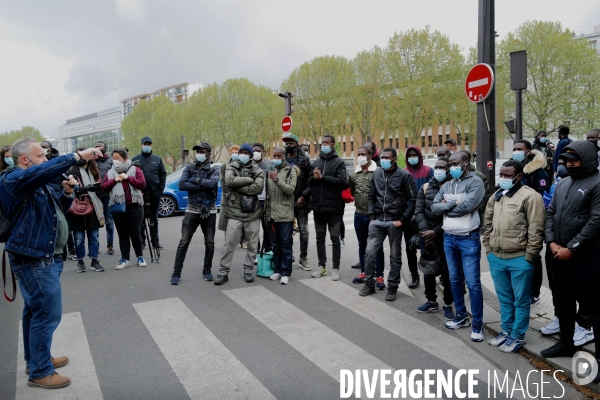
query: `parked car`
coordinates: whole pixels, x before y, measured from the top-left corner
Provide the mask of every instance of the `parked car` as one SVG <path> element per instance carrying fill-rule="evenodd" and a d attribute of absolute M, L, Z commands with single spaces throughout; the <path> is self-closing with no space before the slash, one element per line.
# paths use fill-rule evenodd
<path fill-rule="evenodd" d="M 187 206 L 188 198 L 188 191 L 179 191 L 179 183 L 184 169 L 180 169 L 167 177 L 164 191 L 161 197 L 158 211 L 159 217 L 166 217 L 171 216 L 178 212 L 184 212 Z M 216 204 L 217 210 L 220 209 L 222 189 L 219 181 Z M 215 164 L 215 166 L 220 167 L 220 163 Z"/>

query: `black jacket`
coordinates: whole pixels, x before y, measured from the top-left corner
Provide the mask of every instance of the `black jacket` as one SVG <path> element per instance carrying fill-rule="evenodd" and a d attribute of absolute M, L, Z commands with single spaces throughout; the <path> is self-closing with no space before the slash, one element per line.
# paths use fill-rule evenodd
<path fill-rule="evenodd" d="M 187 165 L 182 173 L 179 185 L 179 190 L 188 192 L 188 206 L 196 208 L 201 208 L 205 205 L 212 209 L 216 209 L 216 203 L 219 179 L 220 179 L 220 168 L 211 164 L 209 159 L 203 164 L 196 162 Z"/>
<path fill-rule="evenodd" d="M 316 212 L 324 212 L 343 215 L 344 211 L 344 202 L 342 198 L 341 192 L 345 189 L 349 187 L 349 179 L 344 162 L 333 149 L 330 153 L 326 154 L 321 153 L 320 158 L 315 161 L 313 166 L 321 171 L 322 179 L 315 179 L 312 170 L 308 181 L 308 188 L 304 190 L 303 195 L 312 195 L 310 203 L 310 208 Z"/>
<path fill-rule="evenodd" d="M 600 245 L 600 175 L 598 171 L 598 156 L 596 146 L 592 143 L 584 141 L 575 141 L 565 147 L 564 151 L 572 150 L 580 155 L 582 162 L 582 170 L 577 174 L 564 178 L 558 183 L 546 216 L 545 239 L 548 244 L 554 242 L 561 246 L 566 247 L 574 253 L 585 251 Z"/>
<path fill-rule="evenodd" d="M 146 182 L 145 192 L 151 194 L 162 194 L 164 190 L 167 176 L 165 167 L 161 158 L 151 153 L 142 153 L 133 157 L 132 161 L 138 161 L 145 178 Z"/>
<path fill-rule="evenodd" d="M 547 171 L 546 173 L 547 162 L 546 157 L 540 152 L 536 150 L 532 150 L 528 157 L 525 159 L 523 164 L 524 168 L 524 172 L 521 181 L 525 185 L 536 191 L 542 196 L 546 192 L 548 192 L 552 182 L 550 181 Z"/>
<path fill-rule="evenodd" d="M 90 215 L 84 216 L 80 216 L 71 214 L 67 212 L 65 213 L 65 217 L 69 226 L 69 231 L 85 231 L 90 230 L 97 229 L 101 228 L 95 209 Z M 81 174 L 79 170 L 79 166 L 75 165 L 65 174 L 71 175 L 79 181 L 81 186 L 83 184 Z M 94 181 L 93 176 L 90 175 L 91 180 Z"/>
<path fill-rule="evenodd" d="M 394 221 L 399 220 L 404 225 L 408 224 L 414 214 L 417 196 L 416 186 L 411 174 L 395 165 L 393 172 L 387 172 L 379 167 L 374 173 L 370 188 L 369 201 L 369 208 L 368 212 L 371 220 L 376 219 L 384 221 Z"/>
<path fill-rule="evenodd" d="M 554 151 L 548 146 L 551 142 L 547 141 L 546 143 L 541 143 L 537 137 L 532 144 L 532 150 L 536 150 L 539 151 L 546 157 L 547 165 L 545 168 L 545 170 L 549 177 L 554 178 Z"/>
<path fill-rule="evenodd" d="M 296 187 L 295 192 L 295 201 L 297 201 L 299 197 L 304 196 L 308 205 L 310 202 L 310 189 L 308 185 L 309 178 L 312 174 L 314 168 L 311 162 L 309 157 L 302 151 L 298 150 L 297 153 L 299 158 L 299 162 L 298 167 L 300 170 L 300 174 L 298 175 Z M 308 187 L 306 195 L 304 193 Z"/>
<path fill-rule="evenodd" d="M 101 182 L 104 178 L 104 177 L 112 167 L 113 166 L 113 162 L 112 158 L 109 157 L 108 154 L 105 154 L 104 157 L 100 158 L 95 161 L 99 171 Z"/>
<path fill-rule="evenodd" d="M 443 234 L 442 224 L 443 226 L 443 216 L 437 216 L 433 214 L 431 206 L 442 185 L 452 179 L 449 173 L 445 181 L 441 183 L 437 181 L 437 179 L 433 178 L 428 182 L 426 192 L 422 188 L 419 192 L 417 196 L 415 211 L 415 220 L 417 224 L 419 232 L 424 232 L 428 230 L 434 230 L 438 238 Z"/>

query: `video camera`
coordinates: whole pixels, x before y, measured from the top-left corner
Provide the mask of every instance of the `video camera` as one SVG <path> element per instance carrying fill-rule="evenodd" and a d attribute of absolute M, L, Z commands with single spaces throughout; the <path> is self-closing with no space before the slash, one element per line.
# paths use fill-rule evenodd
<path fill-rule="evenodd" d="M 98 192 L 102 190 L 101 185 L 102 184 L 98 182 L 93 184 L 92 184 L 81 187 L 79 186 L 74 186 L 74 193 L 77 197 L 83 194 L 87 194 L 91 192 L 94 193 Z M 69 177 L 65 174 L 61 175 L 64 180 L 69 181 Z"/>

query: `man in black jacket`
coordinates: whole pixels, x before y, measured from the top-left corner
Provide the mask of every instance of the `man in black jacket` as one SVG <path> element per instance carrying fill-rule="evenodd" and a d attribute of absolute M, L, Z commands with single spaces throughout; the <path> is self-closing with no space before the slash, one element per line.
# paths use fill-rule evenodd
<path fill-rule="evenodd" d="M 324 135 L 321 144 L 320 158 L 314 162 L 314 168 L 308 182 L 308 187 L 303 194 L 307 195 L 312 193 L 311 208 L 314 212 L 314 217 L 318 259 L 318 266 L 311 276 L 315 278 L 327 275 L 326 266 L 327 260 L 325 243 L 326 235 L 328 228 L 332 245 L 332 280 L 336 281 L 340 279 L 339 271 L 341 254 L 340 241 L 340 223 L 344 208 L 344 203 L 341 192 L 349 186 L 349 180 L 344 161 L 338 156 L 335 150 L 335 138 L 331 135 Z"/>
<path fill-rule="evenodd" d="M 374 172 L 370 188 L 368 210 L 370 221 L 368 241 L 366 252 L 366 283 L 359 293 L 360 296 L 367 296 L 375 292 L 375 267 L 377 255 L 387 236 L 390 243 L 390 271 L 388 275 L 388 288 L 385 299 L 393 302 L 396 298 L 397 289 L 400 283 L 400 271 L 402 263 L 402 228 L 404 224 L 409 224 L 414 213 L 417 195 L 416 186 L 411 174 L 397 166 L 397 153 L 394 148 L 388 147 L 383 150 L 381 156 L 381 168 Z"/>
<path fill-rule="evenodd" d="M 561 180 L 557 187 L 546 216 L 545 239 L 554 256 L 552 260 L 552 272 L 555 283 L 555 294 L 560 327 L 560 342 L 540 353 L 545 357 L 571 357 L 575 352 L 573 337 L 575 324 L 577 289 L 581 292 L 582 298 L 587 310 L 591 315 L 594 332 L 600 332 L 600 292 L 597 287 L 600 280 L 600 176 L 598 172 L 598 159 L 597 148 L 591 143 L 584 141 L 575 141 L 566 146 L 558 157 L 564 160 L 570 176 Z M 600 343 L 596 340 L 596 358 L 600 357 Z"/>
<path fill-rule="evenodd" d="M 186 167 L 182 174 L 179 184 L 179 189 L 188 192 L 188 203 L 184 219 L 182 221 L 182 236 L 177 249 L 174 268 L 170 283 L 177 286 L 180 282 L 181 273 L 188 248 L 192 238 L 199 225 L 204 237 L 205 248 L 204 263 L 202 274 L 206 281 L 213 281 L 211 270 L 215 246 L 214 241 L 217 214 L 216 203 L 218 184 L 220 177 L 220 168 L 212 165 L 211 155 L 212 151 L 211 145 L 205 142 L 201 142 L 192 148 L 196 153 L 196 161 Z"/>
<path fill-rule="evenodd" d="M 109 205 L 110 196 L 106 193 L 100 193 L 100 199 L 103 204 L 107 241 L 107 252 L 110 256 L 114 254 L 113 244 L 114 232 L 114 222 L 112 215 L 109 211 Z M 100 176 L 100 181 L 103 181 L 105 176 L 112 167 L 113 165 L 113 159 L 108 155 L 106 144 L 103 142 L 99 142 L 94 146 L 101 151 L 102 155 L 96 162 Z"/>
<path fill-rule="evenodd" d="M 137 155 L 131 160 L 139 162 L 139 166 L 143 173 L 146 181 L 146 186 L 144 190 L 145 194 L 149 200 L 150 206 L 149 210 L 150 214 L 144 217 L 151 218 L 154 222 L 156 238 L 156 246 L 161 249 L 164 247 L 160 244 L 158 229 L 158 210 L 161 197 L 165 187 L 167 173 L 162 160 L 159 156 L 152 154 L 152 139 L 147 136 L 141 139 L 142 153 Z M 146 237 L 145 230 L 142 228 L 141 236 L 145 247 Z"/>

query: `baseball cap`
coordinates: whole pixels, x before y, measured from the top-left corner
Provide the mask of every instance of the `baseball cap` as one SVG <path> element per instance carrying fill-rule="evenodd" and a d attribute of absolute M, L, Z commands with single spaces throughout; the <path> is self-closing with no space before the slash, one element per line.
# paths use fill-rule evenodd
<path fill-rule="evenodd" d="M 449 143 L 450 143 L 455 146 L 457 145 L 457 142 L 453 139 L 447 139 L 444 143 L 444 144 Z"/>
<path fill-rule="evenodd" d="M 574 150 L 572 149 L 567 149 L 567 150 L 559 155 L 559 158 L 576 159 L 581 159 L 580 155 Z"/>
<path fill-rule="evenodd" d="M 290 133 L 285 133 L 282 135 L 282 139 L 283 141 L 287 141 L 292 140 L 297 142 L 295 143 L 299 143 L 299 139 L 297 135 Z"/>
<path fill-rule="evenodd" d="M 142 144 L 146 142 L 150 142 L 152 145 L 152 139 L 150 137 L 146 136 L 147 137 L 143 137 L 141 140 L 141 142 Z"/>
<path fill-rule="evenodd" d="M 199 142 L 198 145 L 195 146 L 191 149 L 195 151 L 201 149 L 206 149 L 208 152 L 212 152 L 212 148 L 210 144 L 206 142 Z"/>

